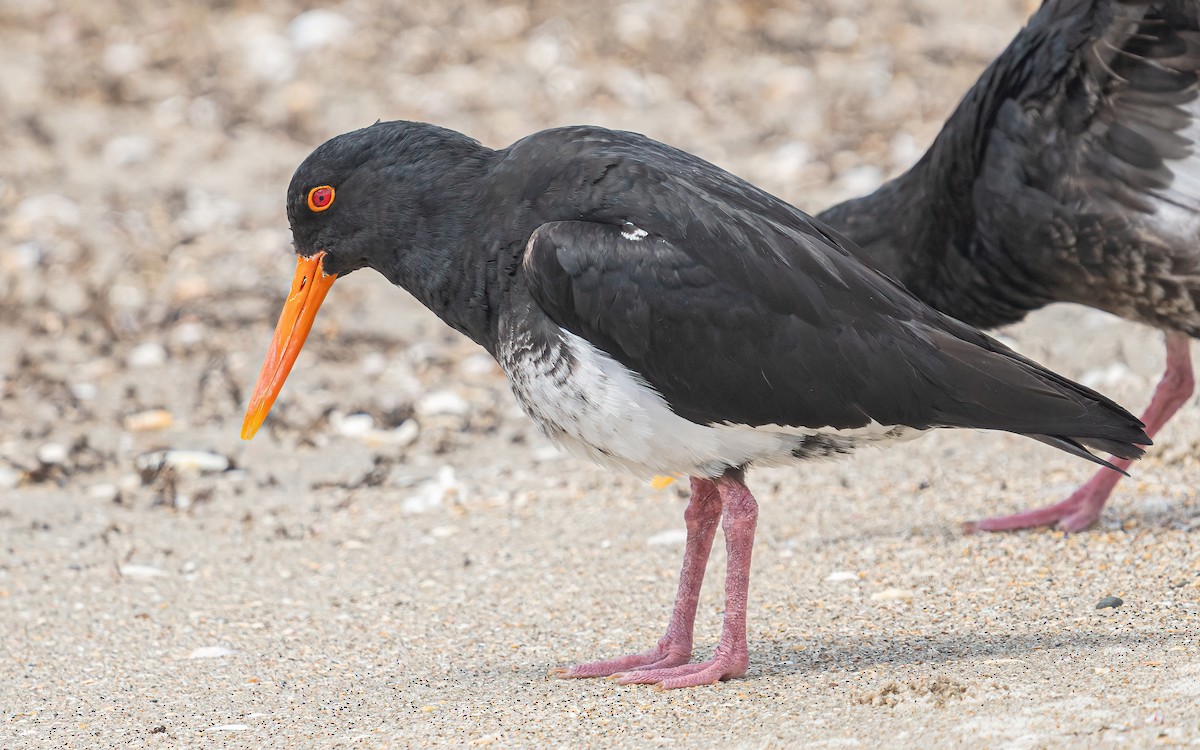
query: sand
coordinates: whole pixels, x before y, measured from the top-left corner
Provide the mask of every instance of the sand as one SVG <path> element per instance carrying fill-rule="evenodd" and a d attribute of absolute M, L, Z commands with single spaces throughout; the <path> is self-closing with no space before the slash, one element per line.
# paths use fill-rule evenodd
<path fill-rule="evenodd" d="M 562 456 L 523 417 L 489 358 L 369 272 L 339 280 L 277 408 L 254 443 L 238 440 L 239 420 L 293 267 L 282 199 L 291 170 L 322 139 L 385 117 L 438 121 L 498 147 L 541 127 L 583 122 L 635 129 L 694 151 L 813 211 L 870 188 L 915 160 L 961 94 L 1022 23 L 1030 3 L 997 1 L 975 9 L 943 0 L 718 2 L 389 4 L 357 0 L 306 15 L 285 3 L 0 3 L 0 321 L 0 748 L 614 747 L 1136 747 L 1200 744 L 1200 510 L 1195 488 L 1200 412 L 1185 406 L 1091 532 L 963 536 L 961 521 L 1060 499 L 1094 467 L 1027 439 L 950 431 L 834 462 L 750 473 L 762 507 L 750 597 L 750 674 L 715 687 L 669 692 L 547 677 L 552 668 L 649 647 L 665 625 L 682 551 L 682 485 L 661 490 Z M 1160 334 L 1093 311 L 1061 305 L 1001 332 L 1018 349 L 1141 409 L 1163 367 Z M 708 653 L 719 635 L 724 554 L 719 536 L 698 618 L 697 655 Z"/>

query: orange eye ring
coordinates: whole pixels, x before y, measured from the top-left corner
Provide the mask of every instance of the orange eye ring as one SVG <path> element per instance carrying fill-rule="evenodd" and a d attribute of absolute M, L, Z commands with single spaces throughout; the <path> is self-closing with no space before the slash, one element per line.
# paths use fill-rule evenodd
<path fill-rule="evenodd" d="M 313 188 L 308 192 L 307 199 L 307 205 L 310 210 L 314 212 L 319 212 L 327 210 L 333 203 L 335 198 L 335 191 L 333 187 L 328 185 L 322 185 Z"/>

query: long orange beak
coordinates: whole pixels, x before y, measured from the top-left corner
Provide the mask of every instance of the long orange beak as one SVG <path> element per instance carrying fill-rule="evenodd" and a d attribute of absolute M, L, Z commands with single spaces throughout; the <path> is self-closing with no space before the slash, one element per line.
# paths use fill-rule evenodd
<path fill-rule="evenodd" d="M 245 416 L 241 432 L 241 439 L 250 440 L 261 426 L 280 391 L 311 329 L 317 312 L 337 276 L 324 273 L 320 262 L 326 252 L 322 251 L 308 258 L 299 257 L 290 293 L 281 314 Z"/>

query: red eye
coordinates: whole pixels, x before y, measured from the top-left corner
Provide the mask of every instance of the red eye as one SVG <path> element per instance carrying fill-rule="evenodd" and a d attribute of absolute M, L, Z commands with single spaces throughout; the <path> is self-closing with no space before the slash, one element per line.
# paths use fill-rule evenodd
<path fill-rule="evenodd" d="M 323 211 L 329 208 L 333 203 L 335 196 L 335 191 L 333 187 L 326 185 L 311 188 L 308 194 L 307 199 L 307 204 L 310 210 L 317 212 Z"/>

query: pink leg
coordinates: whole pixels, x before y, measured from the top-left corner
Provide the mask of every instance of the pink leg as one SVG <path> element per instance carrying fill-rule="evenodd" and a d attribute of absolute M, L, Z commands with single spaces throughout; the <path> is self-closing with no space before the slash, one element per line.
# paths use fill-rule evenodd
<path fill-rule="evenodd" d="M 707 563 L 721 511 L 722 499 L 717 487 L 712 480 L 693 478 L 691 480 L 692 494 L 684 514 L 687 532 L 684 557 L 676 599 L 666 632 L 654 648 L 644 653 L 608 660 L 576 665 L 566 669 L 557 669 L 552 672 L 563 678 L 576 678 L 608 676 L 633 669 L 670 667 L 687 664 L 691 657 L 695 614 Z"/>
<path fill-rule="evenodd" d="M 655 683 L 662 689 L 689 687 L 714 683 L 744 675 L 749 663 L 746 626 L 746 614 L 752 550 L 758 512 L 756 501 L 743 482 L 741 470 L 730 470 L 716 482 L 724 508 L 723 528 L 725 533 L 728 559 L 725 586 L 725 611 L 721 638 L 713 657 L 705 662 L 672 667 L 647 667 L 627 672 L 616 679 L 620 684 Z"/>
<path fill-rule="evenodd" d="M 1083 531 L 1096 523 L 1105 504 L 1122 475 L 1105 467 L 1066 499 L 1054 505 L 1011 515 L 990 518 L 965 525 L 967 531 L 1006 531 L 1055 524 L 1060 529 L 1071 532 Z M 1190 397 L 1193 393 L 1194 383 L 1189 347 L 1190 339 L 1184 333 L 1170 332 L 1166 335 L 1167 359 L 1166 370 L 1155 391 L 1150 405 L 1142 417 L 1147 435 L 1153 437 Z M 1109 456 L 1109 462 L 1124 470 L 1133 462 Z"/>

